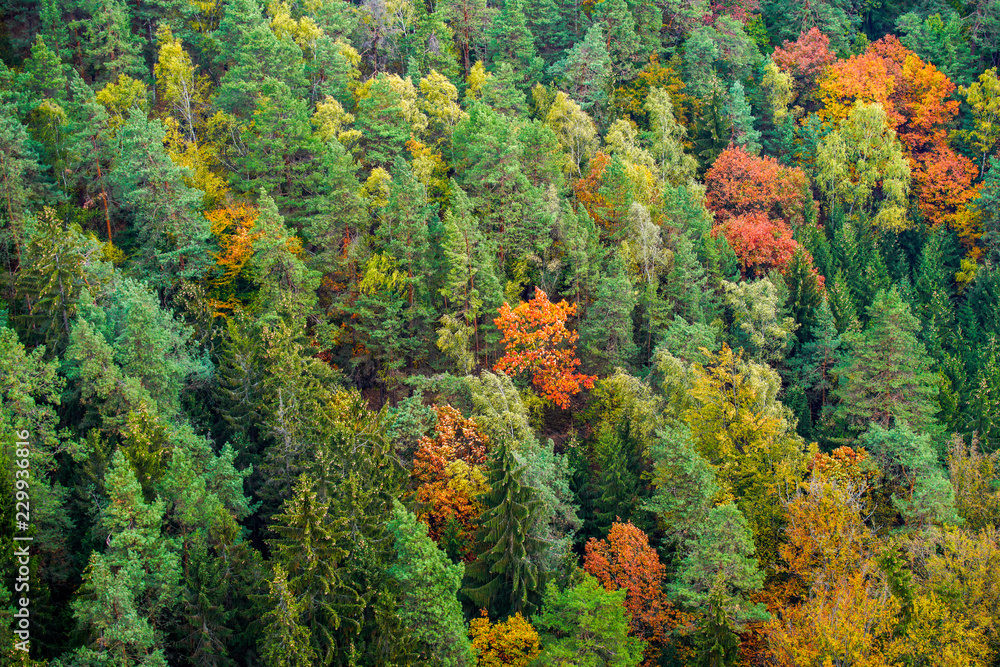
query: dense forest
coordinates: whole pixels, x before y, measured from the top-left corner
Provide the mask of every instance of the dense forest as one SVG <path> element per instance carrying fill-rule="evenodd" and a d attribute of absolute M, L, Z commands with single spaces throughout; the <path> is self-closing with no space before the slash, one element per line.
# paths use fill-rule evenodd
<path fill-rule="evenodd" d="M 0 663 L 57 667 L 576 666 L 983 667 L 1000 664 L 1000 8 L 998 0 L 342 0 L 1 0 L 0 48 Z"/>

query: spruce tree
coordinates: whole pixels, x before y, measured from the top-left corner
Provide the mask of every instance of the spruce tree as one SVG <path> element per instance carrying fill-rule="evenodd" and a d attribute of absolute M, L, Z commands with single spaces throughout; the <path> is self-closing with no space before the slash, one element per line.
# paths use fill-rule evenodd
<path fill-rule="evenodd" d="M 481 499 L 487 508 L 481 518 L 481 528 L 476 539 L 476 559 L 467 566 L 468 583 L 462 591 L 473 604 L 488 611 L 492 617 L 503 618 L 518 612 L 529 613 L 537 609 L 544 576 L 534 559 L 544 546 L 541 541 L 533 536 L 533 528 L 538 519 L 541 504 L 535 489 L 523 483 L 523 468 L 517 464 L 511 443 L 502 439 L 493 451 L 489 479 L 490 491 Z"/>
<path fill-rule="evenodd" d="M 620 257 L 614 254 L 597 289 L 595 302 L 589 308 L 580 329 L 581 349 L 593 374 L 602 375 L 612 374 L 617 367 L 630 370 L 635 362 L 638 352 L 633 336 L 633 311 L 637 303 L 636 294 L 630 278 Z"/>
<path fill-rule="evenodd" d="M 307 632 L 279 625 L 274 628 L 276 635 L 267 641 L 299 642 L 308 637 L 311 649 L 325 665 L 331 661 L 335 648 L 332 632 L 341 626 L 345 600 L 349 609 L 354 609 L 349 603 L 357 600 L 357 593 L 345 583 L 342 565 L 348 553 L 345 547 L 348 541 L 345 517 L 337 517 L 331 510 L 332 501 L 322 495 L 311 478 L 303 473 L 296 482 L 292 497 L 285 503 L 272 529 L 277 536 L 269 541 L 274 560 L 284 572 L 277 570 L 273 591 L 278 605 L 288 605 L 284 612 L 294 621 L 293 610 L 301 610 L 300 623 Z M 287 593 L 278 586 L 280 575 L 287 571 Z"/>

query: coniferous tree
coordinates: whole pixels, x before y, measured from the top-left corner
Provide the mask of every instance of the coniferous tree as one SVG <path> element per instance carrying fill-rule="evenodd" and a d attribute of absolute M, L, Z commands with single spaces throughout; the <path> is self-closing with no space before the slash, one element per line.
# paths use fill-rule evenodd
<path fill-rule="evenodd" d="M 167 287 L 165 280 L 167 276 L 192 277 L 203 275 L 209 258 L 206 244 L 209 233 L 207 220 L 199 213 L 201 194 L 184 183 L 185 171 L 172 161 L 163 147 L 164 127 L 159 121 L 148 121 L 140 110 L 133 109 L 124 125 L 118 131 L 118 156 L 107 180 L 133 217 L 135 237 L 140 248 L 141 266 L 157 287 Z"/>
<path fill-rule="evenodd" d="M 853 430 L 865 430 L 872 422 L 886 428 L 904 424 L 920 431 L 933 428 L 937 386 L 930 372 L 930 363 L 924 347 L 916 338 L 919 325 L 900 295 L 896 288 L 886 292 L 880 292 L 868 310 L 870 322 L 863 332 L 846 334 L 847 356 L 837 371 L 840 380 L 837 394 L 842 402 L 838 412 Z"/>
<path fill-rule="evenodd" d="M 107 480 L 107 488 L 111 501 L 111 509 L 101 522 L 110 535 L 108 552 L 91 554 L 81 594 L 73 603 L 75 615 L 91 632 L 94 640 L 89 646 L 79 650 L 76 654 L 83 664 L 146 665 L 166 665 L 162 628 L 165 617 L 177 603 L 181 575 L 180 562 L 174 540 L 160 535 L 165 502 L 160 499 L 148 504 L 143 498 L 139 484 L 124 453 L 118 450 L 113 457 Z"/>
<path fill-rule="evenodd" d="M 729 118 L 732 130 L 732 143 L 743 148 L 747 152 L 757 156 L 761 150 L 760 138 L 762 134 L 754 128 L 755 119 L 753 115 L 742 84 L 736 80 L 730 89 L 725 110 Z"/>
<path fill-rule="evenodd" d="M 446 555 L 427 536 L 425 526 L 417 521 L 416 517 L 397 503 L 388 527 L 395 540 L 396 561 L 387 571 L 399 587 L 399 613 L 404 626 L 412 635 L 414 664 L 441 665 L 445 667 L 464 667 L 470 663 L 471 649 L 463 623 L 461 606 L 456 596 L 461 583 L 464 566 L 451 564 Z"/>
<path fill-rule="evenodd" d="M 581 350 L 595 374 L 604 375 L 611 373 L 617 368 L 630 369 L 636 358 L 638 350 L 633 337 L 633 320 L 632 313 L 636 304 L 636 295 L 631 281 L 620 258 L 613 256 L 596 292 L 596 300 L 588 309 L 580 330 Z"/>
<path fill-rule="evenodd" d="M 486 510 L 480 520 L 481 528 L 476 538 L 477 548 L 476 559 L 467 566 L 466 576 L 469 582 L 462 591 L 477 607 L 487 609 L 491 614 L 501 618 L 519 612 L 530 612 L 537 608 L 545 574 L 541 572 L 534 558 L 544 547 L 533 531 L 541 505 L 535 489 L 523 483 L 523 467 L 518 465 L 513 453 L 512 444 L 503 439 L 493 451 L 489 477 L 490 490 L 483 499 Z"/>
<path fill-rule="evenodd" d="M 303 473 L 297 481 L 291 497 L 285 504 L 272 529 L 278 535 L 270 541 L 274 560 L 279 565 L 272 588 L 276 605 L 285 605 L 284 614 L 288 621 L 279 620 L 267 642 L 299 643 L 308 638 L 309 650 L 325 664 L 330 664 L 335 650 L 332 632 L 340 626 L 345 608 L 344 602 L 356 601 L 357 593 L 344 582 L 343 561 L 348 553 L 345 547 L 347 517 L 337 517 L 331 510 L 332 501 L 316 490 L 316 482 Z M 297 620 L 303 630 L 283 625 L 296 620 L 294 612 L 301 609 L 301 615 Z M 287 584 L 287 593 L 279 587 L 281 583 Z M 282 582 L 281 577 L 286 571 L 288 581 Z"/>

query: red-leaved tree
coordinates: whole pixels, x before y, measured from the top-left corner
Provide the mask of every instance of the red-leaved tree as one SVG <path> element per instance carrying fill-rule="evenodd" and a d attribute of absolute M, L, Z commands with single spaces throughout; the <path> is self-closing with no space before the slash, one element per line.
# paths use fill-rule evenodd
<path fill-rule="evenodd" d="M 731 146 L 721 154 L 706 175 L 706 203 L 715 215 L 715 234 L 723 233 L 741 263 L 743 275 L 761 275 L 772 269 L 784 270 L 799 246 L 792 236 L 792 228 L 805 224 L 806 216 L 815 205 L 808 187 L 808 179 L 801 169 L 784 166 L 771 157 L 756 157 L 739 147 Z"/>
<path fill-rule="evenodd" d="M 815 84 L 820 75 L 836 60 L 836 56 L 829 49 L 829 38 L 814 26 L 807 32 L 803 32 L 795 42 L 785 41 L 782 47 L 776 48 L 772 55 L 772 59 L 776 65 L 793 77 L 800 91 L 809 91 Z"/>
<path fill-rule="evenodd" d="M 512 375 L 528 372 L 532 373 L 532 381 L 541 394 L 563 408 L 568 407 L 570 397 L 585 388 L 593 388 L 594 377 L 579 373 L 576 369 L 581 363 L 575 355 L 575 345 L 579 335 L 566 329 L 567 318 L 576 313 L 576 305 L 563 301 L 552 303 L 544 291 L 537 288 L 532 301 L 523 302 L 512 308 L 505 301 L 494 321 L 504 336 L 505 355 L 494 365 L 494 370 Z"/>
<path fill-rule="evenodd" d="M 644 665 L 655 665 L 671 629 L 681 622 L 681 615 L 669 602 L 663 590 L 665 568 L 655 550 L 649 545 L 648 536 L 630 522 L 616 523 L 612 525 L 606 540 L 591 539 L 585 546 L 584 569 L 600 581 L 606 590 L 626 589 L 624 605 L 631 616 L 630 623 L 633 635 L 648 642 Z"/>
<path fill-rule="evenodd" d="M 795 227 L 804 223 L 808 207 L 814 206 L 808 187 L 808 180 L 803 170 L 783 165 L 773 158 L 755 156 L 736 146 L 731 146 L 721 154 L 706 174 L 705 180 L 707 205 L 719 218 L 727 218 L 754 212 L 765 213 L 772 218 L 783 220 Z"/>
<path fill-rule="evenodd" d="M 751 275 L 764 275 L 771 269 L 784 270 L 800 245 L 792 238 L 792 230 L 783 220 L 770 218 L 766 213 L 754 212 L 729 218 L 714 230 L 714 234 L 723 233 L 741 264 L 744 276 Z"/>

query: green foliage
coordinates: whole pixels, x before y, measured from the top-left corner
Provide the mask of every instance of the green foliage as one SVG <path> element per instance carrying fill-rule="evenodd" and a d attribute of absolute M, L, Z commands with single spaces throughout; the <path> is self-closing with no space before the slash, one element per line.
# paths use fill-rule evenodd
<path fill-rule="evenodd" d="M 534 664 L 547 666 L 577 665 L 591 667 L 636 667 L 642 661 L 644 643 L 629 635 L 629 621 L 623 605 L 626 591 L 622 589 L 613 592 L 604 589 L 594 577 L 584 573 L 582 582 L 560 592 L 552 583 L 547 589 L 543 612 L 535 617 L 535 624 L 542 634 L 542 651 Z"/>
<path fill-rule="evenodd" d="M 78 658 L 83 664 L 146 665 L 166 665 L 161 622 L 178 602 L 181 567 L 176 541 L 160 534 L 165 504 L 161 499 L 147 504 L 143 499 L 139 485 L 123 453 L 115 452 L 106 482 L 110 503 L 107 514 L 102 519 L 102 528 L 109 533 L 107 552 L 91 555 L 80 594 L 73 604 L 74 615 L 90 632 L 93 642 L 78 651 Z"/>
<path fill-rule="evenodd" d="M 840 380 L 837 393 L 842 403 L 837 413 L 855 430 L 863 430 L 872 423 L 888 428 L 904 424 L 921 432 L 934 426 L 934 398 L 938 389 L 929 371 L 930 363 L 923 346 L 915 339 L 919 325 L 897 290 L 879 293 L 868 310 L 869 323 L 863 332 L 852 332 L 844 336 L 847 352 L 843 363 L 836 369 Z"/>
<path fill-rule="evenodd" d="M 533 535 L 531 529 L 537 521 L 542 506 L 537 490 L 523 482 L 524 468 L 517 463 L 510 444 L 502 440 L 493 451 L 488 481 L 490 490 L 482 499 L 486 509 L 480 521 L 482 527 L 476 537 L 476 560 L 469 564 L 466 572 L 469 582 L 462 591 L 475 605 L 501 617 L 523 611 L 531 611 L 537 608 L 543 581 L 542 573 L 535 558 L 543 546 L 541 540 Z"/>
<path fill-rule="evenodd" d="M 387 572 L 398 585 L 400 620 L 411 633 L 411 640 L 417 645 L 413 650 L 415 664 L 434 664 L 449 667 L 463 667 L 472 661 L 471 647 L 465 632 L 461 607 L 457 597 L 464 569 L 461 564 L 453 565 L 427 535 L 425 526 L 397 502 L 388 528 L 395 540 L 396 561 Z"/>
<path fill-rule="evenodd" d="M 990 664 L 999 653 L 993 616 L 1000 397 L 1000 178 L 997 62 L 1000 28 L 994 0 L 945 7 L 837 0 L 380 1 L 11 0 L 0 7 L 0 520 L 13 526 L 30 479 L 32 651 L 2 650 L 4 664 L 248 667 L 282 665 L 638 664 L 643 652 L 627 627 L 650 641 L 644 664 L 808 663 L 844 637 L 873 665 Z M 515 378 L 482 370 L 502 366 L 500 308 L 527 300 L 538 289 L 560 304 L 592 379 L 558 411 Z M 727 220 L 708 172 L 729 148 L 800 173 L 796 201 L 815 196 L 776 241 Z M 873 528 L 862 551 L 845 546 L 845 577 L 804 582 L 789 547 L 823 528 L 795 502 L 809 473 L 849 499 L 849 518 Z M 625 524 L 660 553 L 632 574 L 652 580 L 648 606 L 579 574 L 580 551 Z M 467 474 L 460 457 L 422 447 L 445 404 L 474 419 L 489 457 L 489 480 Z M 13 640 L 16 583 L 13 531 L 0 531 L 0 641 Z M 746 256 L 787 251 L 775 270 L 745 281 Z M 443 506 L 423 527 L 401 504 Z M 21 431 L 28 431 L 30 478 L 19 469 Z M 430 500 L 422 476 L 429 465 L 441 474 Z M 762 626 L 758 600 L 774 610 L 776 621 Z M 524 323 L 544 338 L 545 323 Z"/>
<path fill-rule="evenodd" d="M 688 542 L 687 554 L 681 563 L 673 593 L 682 604 L 705 613 L 700 630 L 699 651 L 706 664 L 732 664 L 733 652 L 732 635 L 742 630 L 747 621 L 765 620 L 770 617 L 763 605 L 751 603 L 747 596 L 763 586 L 763 575 L 754 556 L 754 545 L 747 523 L 739 509 L 730 502 L 711 509 L 701 524 L 696 529 L 696 536 Z"/>

